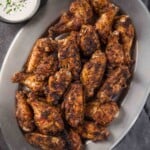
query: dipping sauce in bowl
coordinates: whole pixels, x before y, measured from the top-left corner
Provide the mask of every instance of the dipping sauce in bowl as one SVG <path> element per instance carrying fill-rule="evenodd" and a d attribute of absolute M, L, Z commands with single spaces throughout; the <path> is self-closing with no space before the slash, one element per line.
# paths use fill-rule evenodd
<path fill-rule="evenodd" d="M 38 9 L 40 5 L 40 0 L 0 0 L 0 19 L 7 22 L 17 23 L 18 22 L 24 21 L 30 18 L 35 14 Z"/>

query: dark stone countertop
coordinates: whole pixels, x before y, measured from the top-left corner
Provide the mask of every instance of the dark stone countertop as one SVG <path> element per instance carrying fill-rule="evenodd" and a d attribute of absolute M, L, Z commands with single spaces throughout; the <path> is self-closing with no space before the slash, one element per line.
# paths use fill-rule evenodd
<path fill-rule="evenodd" d="M 118 145 L 113 149 L 116 150 L 150 150 L 150 96 L 149 96 L 146 104 L 139 118 L 138 119 L 135 124 L 129 132 Z M 6 53 L 10 44 L 13 39 L 15 35 L 18 31 L 24 24 L 8 24 L 1 22 L 0 23 L 0 68 L 1 66 L 3 61 Z M 0 132 L 0 150 L 8 150 L 4 141 L 2 137 L 1 130 Z M 148 0 L 142 0 L 146 5 L 149 9 L 150 11 L 150 1 Z"/>

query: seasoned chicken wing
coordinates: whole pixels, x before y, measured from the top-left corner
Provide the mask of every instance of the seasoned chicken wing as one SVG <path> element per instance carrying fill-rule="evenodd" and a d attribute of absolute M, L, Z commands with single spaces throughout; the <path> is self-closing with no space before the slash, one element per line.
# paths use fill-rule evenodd
<path fill-rule="evenodd" d="M 35 127 L 34 123 L 32 110 L 30 108 L 27 102 L 27 98 L 23 91 L 18 91 L 16 94 L 16 117 L 21 128 L 24 132 L 29 132 L 33 131 Z"/>
<path fill-rule="evenodd" d="M 54 26 L 49 29 L 50 35 L 52 31 L 53 32 L 56 34 L 66 33 L 67 32 L 79 30 L 82 24 L 89 24 L 87 23 L 91 22 L 93 15 L 92 9 L 89 3 L 89 0 L 77 0 L 73 2 L 72 1 L 71 7 L 70 5 L 69 11 L 64 13 L 60 18 L 60 19 Z"/>
<path fill-rule="evenodd" d="M 104 53 L 99 50 L 97 50 L 92 56 L 90 60 L 88 61 L 90 62 L 85 63 L 85 64 L 81 73 L 81 79 L 82 83 L 84 86 L 85 92 L 87 97 L 92 97 L 94 94 L 95 89 L 99 87 L 97 86 L 100 86 L 101 81 L 103 77 L 106 65 L 106 58 Z"/>
<path fill-rule="evenodd" d="M 28 102 L 32 108 L 34 112 L 34 120 L 36 125 L 41 133 L 45 134 L 52 133 L 56 133 L 62 131 L 64 129 L 64 125 L 61 115 L 60 110 L 57 108 L 49 105 L 44 102 L 36 100 L 31 97 L 28 100 Z"/>
<path fill-rule="evenodd" d="M 39 133 L 28 133 L 26 134 L 25 135 L 25 136 L 28 142 L 33 145 L 38 147 L 42 150 L 64 150 L 65 146 L 65 141 L 60 137 L 44 135 Z"/>
<path fill-rule="evenodd" d="M 120 32 L 121 36 L 121 39 L 123 46 L 125 57 L 125 63 L 127 64 L 131 64 L 132 60 L 131 55 L 132 51 L 131 47 L 132 48 L 134 38 L 135 34 L 134 27 L 129 17 L 129 16 L 124 15 L 119 17 L 118 18 L 115 24 L 115 29 Z"/>
<path fill-rule="evenodd" d="M 98 20 L 97 21 L 95 25 L 96 26 L 96 30 L 97 30 L 100 36 L 101 41 L 104 43 L 106 43 L 108 38 L 110 34 L 112 29 L 112 25 L 115 17 L 119 9 L 118 7 L 113 4 L 109 4 L 107 10 L 103 13 L 102 14 Z"/>
<path fill-rule="evenodd" d="M 82 25 L 82 27 L 79 34 L 79 44 L 81 48 L 81 50 L 85 57 L 86 56 L 91 56 L 92 53 L 96 50 L 100 49 L 100 43 L 99 38 L 94 27 L 90 25 Z"/>
<path fill-rule="evenodd" d="M 109 135 L 109 131 L 107 130 L 108 129 L 99 125 L 94 124 L 96 123 L 85 121 L 83 125 L 79 127 L 78 126 L 78 131 L 82 138 L 94 141 L 95 143 L 95 141 L 99 141 L 107 139 L 107 138 Z"/>
<path fill-rule="evenodd" d="M 72 78 L 71 72 L 65 69 L 62 69 L 58 71 L 58 73 L 57 71 L 55 75 L 49 77 L 48 86 L 48 91 L 47 102 L 50 104 L 56 105 L 58 104 L 60 99 L 63 95 L 66 90 L 71 82 Z"/>
<path fill-rule="evenodd" d="M 57 49 L 57 45 L 56 41 L 53 40 L 49 38 L 41 38 L 43 39 L 38 39 L 33 47 L 32 52 L 30 56 L 26 65 L 26 72 L 29 72 L 30 73 L 34 71 L 42 59 L 43 57 L 47 56 L 47 53 L 45 52 L 51 52 L 55 51 L 56 47 Z"/>
<path fill-rule="evenodd" d="M 59 40 L 58 44 L 59 42 L 58 54 L 59 64 L 60 68 L 64 68 L 69 70 L 69 72 L 70 70 L 73 76 L 73 79 L 79 79 L 79 77 L 81 69 L 81 63 L 79 51 L 77 44 L 77 33 L 75 32 L 71 32 L 70 36 L 67 37 L 67 38 L 60 40 Z"/>
<path fill-rule="evenodd" d="M 21 72 L 18 72 L 17 74 L 16 72 L 12 78 L 12 81 L 15 83 L 20 83 L 26 86 L 30 89 L 35 92 L 39 91 L 43 91 L 44 89 L 45 82 L 43 81 L 38 80 L 38 77 L 37 76 L 33 74 L 29 74 Z"/>
<path fill-rule="evenodd" d="M 122 44 L 120 44 L 119 40 L 121 39 L 119 38 L 120 36 L 118 31 L 113 31 L 115 32 L 111 33 L 109 39 L 108 38 L 108 43 L 106 49 L 106 55 L 108 60 L 109 66 L 110 67 L 116 67 L 124 64 L 124 58 L 125 60 L 123 48 Z"/>
<path fill-rule="evenodd" d="M 117 68 L 109 73 L 107 78 L 104 83 L 100 89 L 97 94 L 97 98 L 99 102 L 103 103 L 107 102 L 111 100 L 120 93 L 122 89 L 126 87 L 126 83 L 130 76 L 130 73 L 128 67 L 124 66 L 121 66 Z"/>
<path fill-rule="evenodd" d="M 117 102 L 110 102 L 103 104 L 102 104 L 98 101 L 93 101 L 95 102 L 91 102 L 87 104 L 85 115 L 90 118 L 94 120 L 97 123 L 103 126 L 109 125 L 115 118 L 119 112 L 119 109 L 117 104 L 115 103 Z"/>
<path fill-rule="evenodd" d="M 84 116 L 84 96 L 82 84 L 78 83 L 72 83 L 70 88 L 64 98 L 64 100 L 62 104 L 62 108 L 64 112 L 66 121 L 67 121 L 70 126 L 75 127 L 76 127 L 80 124 L 82 124 Z"/>

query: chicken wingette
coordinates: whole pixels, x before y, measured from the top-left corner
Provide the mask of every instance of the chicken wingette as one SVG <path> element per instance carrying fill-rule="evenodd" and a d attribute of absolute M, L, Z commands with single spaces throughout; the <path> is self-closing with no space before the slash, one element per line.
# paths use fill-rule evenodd
<path fill-rule="evenodd" d="M 33 113 L 27 102 L 27 98 L 24 92 L 22 91 L 17 91 L 16 96 L 16 117 L 18 121 L 19 125 L 24 132 L 32 132 L 34 130 L 35 126 L 34 124 Z"/>
<path fill-rule="evenodd" d="M 118 112 L 119 114 L 119 109 L 117 104 L 115 103 L 117 102 L 110 102 L 103 104 L 102 104 L 98 101 L 93 101 L 95 102 L 91 102 L 87 104 L 85 114 L 86 116 L 92 119 L 97 123 L 103 126 L 109 125 L 117 116 Z"/>
<path fill-rule="evenodd" d="M 60 100 L 60 99 L 63 95 L 65 91 L 66 91 L 68 87 L 71 82 L 72 78 L 71 72 L 65 69 L 60 69 L 59 71 L 55 73 L 55 75 L 49 77 L 48 85 L 48 89 L 47 102 L 50 104 L 56 105 L 59 104 Z"/>
<path fill-rule="evenodd" d="M 28 142 L 33 145 L 38 147 L 42 150 L 64 150 L 65 148 L 65 143 L 64 139 L 58 136 L 56 136 L 44 135 L 39 133 L 33 132 L 34 133 L 29 133 L 25 134 L 25 136 Z"/>
<path fill-rule="evenodd" d="M 73 127 L 77 127 L 80 124 L 82 124 L 84 117 L 84 96 L 82 84 L 78 83 L 72 83 L 70 87 L 70 88 L 66 94 L 64 98 L 64 100 L 62 104 L 62 109 L 64 112 L 65 118 L 69 125 Z"/>
<path fill-rule="evenodd" d="M 101 83 L 105 70 L 106 64 L 106 57 L 104 53 L 99 50 L 97 50 L 92 56 L 90 60 L 88 61 L 90 62 L 85 63 L 85 66 L 84 64 L 83 69 L 81 73 L 81 80 L 84 87 L 86 96 L 88 97 L 92 97 L 94 94 L 95 89 L 99 87 Z"/>

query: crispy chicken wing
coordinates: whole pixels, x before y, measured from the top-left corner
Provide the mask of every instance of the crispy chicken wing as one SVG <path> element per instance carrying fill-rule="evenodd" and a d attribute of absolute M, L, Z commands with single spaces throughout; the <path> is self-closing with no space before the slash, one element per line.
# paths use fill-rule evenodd
<path fill-rule="evenodd" d="M 79 127 L 78 126 L 78 131 L 82 138 L 94 141 L 94 142 L 97 141 L 105 140 L 109 135 L 109 131 L 104 127 L 102 127 L 99 125 L 94 124 L 96 123 L 85 121 L 83 125 Z"/>
<path fill-rule="evenodd" d="M 98 101 L 93 101 L 95 102 L 91 102 L 87 104 L 85 115 L 90 118 L 94 120 L 95 122 L 101 124 L 99 125 L 105 126 L 111 123 L 117 115 L 119 113 L 119 109 L 117 104 L 115 103 L 117 102 L 110 102 L 103 104 L 102 104 Z"/>
<path fill-rule="evenodd" d="M 132 60 L 131 61 L 132 57 L 131 59 L 132 48 L 131 50 L 132 47 L 135 34 L 134 27 L 129 17 L 129 16 L 124 15 L 119 17 L 118 18 L 115 25 L 115 29 L 120 32 L 121 36 L 121 38 L 123 45 L 125 57 L 125 63 L 127 64 L 131 64 Z"/>
<path fill-rule="evenodd" d="M 69 72 L 70 70 L 73 76 L 73 79 L 79 79 L 79 77 L 81 69 L 81 64 L 79 50 L 77 44 L 77 33 L 75 32 L 71 32 L 70 36 L 67 37 L 67 38 L 60 40 L 59 40 L 58 44 L 59 42 L 58 54 L 59 64 L 60 68 L 64 68 L 69 70 Z"/>
<path fill-rule="evenodd" d="M 124 55 L 123 47 L 120 43 L 119 40 L 120 40 L 119 36 L 119 32 L 117 31 L 113 31 L 115 32 L 111 33 L 110 38 L 109 36 L 108 43 L 106 49 L 106 55 L 108 60 L 109 66 L 110 67 L 116 67 L 124 64 L 124 58 L 125 60 Z"/>
<path fill-rule="evenodd" d="M 43 39 L 38 39 L 33 47 L 32 52 L 30 56 L 26 65 L 26 72 L 29 72 L 30 73 L 34 71 L 42 59 L 43 57 L 47 56 L 47 53 L 45 52 L 51 52 L 55 51 L 56 47 L 57 49 L 57 45 L 56 41 L 53 40 L 49 38 L 41 38 Z"/>
<path fill-rule="evenodd" d="M 99 38 L 94 27 L 90 25 L 82 25 L 82 27 L 79 34 L 79 44 L 81 48 L 81 50 L 85 57 L 86 56 L 91 56 L 92 53 L 96 50 L 100 49 L 100 43 Z"/>
<path fill-rule="evenodd" d="M 95 89 L 99 87 L 97 86 L 100 86 L 101 81 L 103 77 L 106 65 L 106 58 L 104 53 L 103 53 L 99 50 L 97 50 L 92 56 L 90 60 L 88 61 L 90 62 L 85 63 L 85 64 L 81 73 L 81 79 L 83 86 L 84 84 L 85 92 L 87 97 L 92 97 L 94 94 Z"/>
<path fill-rule="evenodd" d="M 73 2 L 70 7 L 68 12 L 66 12 L 61 16 L 59 21 L 52 27 L 49 29 L 50 35 L 52 31 L 53 32 L 56 34 L 66 33 L 67 32 L 79 30 L 82 24 L 86 24 L 90 22 L 91 22 L 91 20 L 93 16 L 92 8 L 91 7 L 89 3 L 89 0 L 77 0 Z"/>
<path fill-rule="evenodd" d="M 48 89 L 49 89 L 47 98 L 47 102 L 51 104 L 57 105 L 58 104 L 60 99 L 63 95 L 66 90 L 71 82 L 72 78 L 71 72 L 65 69 L 62 69 L 58 71 L 58 73 L 57 71 L 55 75 L 51 76 L 50 77 L 48 83 Z"/>
<path fill-rule="evenodd" d="M 96 30 L 97 30 L 100 36 L 101 41 L 104 43 L 106 43 L 108 38 L 110 34 L 112 29 L 112 25 L 115 17 L 119 9 L 118 7 L 113 4 L 109 4 L 107 10 L 103 13 L 102 14 L 98 20 L 97 21 L 95 27 L 96 25 Z"/>
<path fill-rule="evenodd" d="M 111 100 L 120 93 L 122 89 L 126 87 L 126 83 L 130 76 L 130 73 L 128 67 L 124 66 L 121 66 L 117 68 L 109 73 L 107 78 L 104 83 L 100 89 L 97 94 L 97 98 L 99 102 L 104 103 L 110 100 Z"/>
<path fill-rule="evenodd" d="M 30 97 L 28 100 L 28 102 L 32 108 L 34 112 L 34 120 L 36 125 L 41 133 L 45 134 L 52 133 L 56 133 L 62 131 L 64 129 L 64 125 L 61 115 L 60 110 L 57 108 L 49 105 L 44 102 L 33 99 L 35 98 Z"/>
<path fill-rule="evenodd" d="M 76 127 L 83 122 L 84 114 L 84 96 L 83 91 L 82 84 L 78 83 L 72 83 L 70 88 L 64 98 L 64 100 L 62 104 L 62 108 L 64 112 L 66 121 L 67 121 L 70 126 L 75 127 Z"/>
<path fill-rule="evenodd" d="M 16 117 L 21 128 L 24 132 L 29 132 L 33 131 L 35 127 L 34 123 L 32 110 L 30 108 L 27 102 L 27 98 L 23 91 L 18 91 L 16 94 Z"/>
<path fill-rule="evenodd" d="M 61 137 L 51 136 L 45 135 L 38 133 L 29 133 L 25 134 L 25 136 L 28 142 L 33 145 L 38 147 L 42 150 L 64 150 L 65 146 L 65 142 Z"/>

